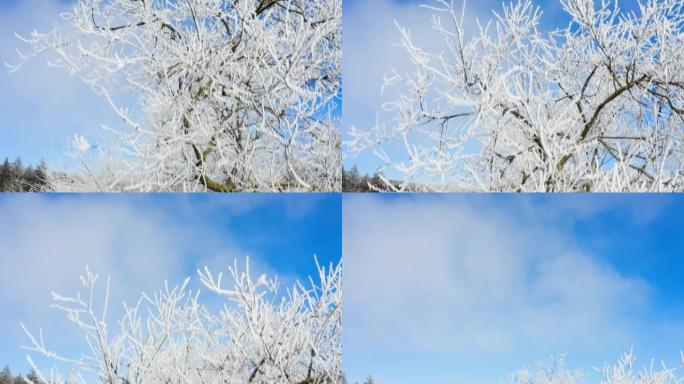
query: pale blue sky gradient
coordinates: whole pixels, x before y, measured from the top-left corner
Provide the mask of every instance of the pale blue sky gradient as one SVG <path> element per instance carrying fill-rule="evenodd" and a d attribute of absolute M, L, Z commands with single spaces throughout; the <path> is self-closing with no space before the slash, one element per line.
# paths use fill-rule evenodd
<path fill-rule="evenodd" d="M 351 383 L 373 373 L 378 384 L 460 384 L 505 383 L 511 373 L 559 354 L 566 354 L 567 366 L 592 374 L 592 368 L 616 362 L 620 355 L 634 348 L 638 369 L 649 365 L 652 358 L 674 368 L 681 367 L 679 351 L 684 349 L 684 246 L 683 228 L 684 197 L 657 195 L 400 195 L 355 195 L 343 196 L 343 255 L 345 259 L 344 362 Z"/>
<path fill-rule="evenodd" d="M 305 279 L 310 275 L 317 276 L 314 254 L 323 265 L 339 263 L 341 255 L 341 196 L 331 194 L 238 194 L 222 195 L 192 194 L 110 195 L 7 195 L 0 196 L 0 293 L 0 368 L 8 363 L 13 372 L 27 372 L 26 352 L 19 347 L 30 343 L 18 324 L 22 321 L 33 331 L 43 328 L 46 345 L 70 356 L 84 348 L 82 336 L 67 321 L 62 312 L 49 307 L 52 290 L 69 297 L 80 288 L 79 277 L 87 267 L 104 278 L 111 274 L 112 284 L 110 307 L 113 313 L 120 312 L 123 300 L 130 303 L 138 299 L 143 291 L 149 293 L 163 288 L 165 278 L 172 285 L 181 283 L 185 277 L 191 277 L 191 288 L 202 288 L 195 271 L 207 265 L 215 272 L 226 271 L 236 258 L 242 261 L 249 256 L 254 276 L 264 273 L 280 276 L 284 289 L 296 279 Z M 202 301 L 207 304 L 219 299 L 202 289 Z M 35 358 L 42 368 L 50 368 L 52 364 L 43 359 Z M 115 324 L 115 316 L 109 320 Z"/>

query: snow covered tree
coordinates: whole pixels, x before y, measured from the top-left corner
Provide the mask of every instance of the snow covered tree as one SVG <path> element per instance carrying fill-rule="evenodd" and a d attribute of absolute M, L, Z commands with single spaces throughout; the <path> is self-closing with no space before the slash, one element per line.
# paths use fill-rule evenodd
<path fill-rule="evenodd" d="M 563 356 L 556 356 L 543 363 L 538 363 L 535 367 L 520 370 L 514 373 L 509 384 L 578 384 L 583 382 L 583 375 L 581 371 L 575 371 L 567 369 L 564 364 Z"/>
<path fill-rule="evenodd" d="M 10 189 L 13 177 L 12 168 L 7 157 L 4 161 L 0 168 L 0 191 L 6 191 Z"/>
<path fill-rule="evenodd" d="M 30 48 L 19 55 L 22 61 L 11 70 L 18 70 L 23 61 L 49 51 L 55 56 L 48 64 L 66 68 L 71 74 L 77 74 L 107 102 L 124 123 L 124 129 L 105 128 L 112 135 L 103 143 L 92 145 L 83 137 L 75 135 L 73 156 L 85 172 L 76 176 L 52 172 L 50 182 L 56 190 L 184 191 L 291 190 L 341 190 L 341 134 L 338 128 L 339 115 L 341 44 L 341 0 L 78 0 L 70 13 L 62 14 L 62 22 L 47 33 L 33 32 L 29 37 L 20 37 Z"/>
<path fill-rule="evenodd" d="M 12 384 L 13 378 L 13 377 L 9 368 L 10 367 L 6 365 L 0 373 L 0 384 Z"/>
<path fill-rule="evenodd" d="M 11 372 L 9 366 L 6 365 L 0 373 L 0 384 L 45 384 L 37 375 L 33 369 L 29 371 L 25 378 L 21 375 L 14 376 Z"/>
<path fill-rule="evenodd" d="M 124 304 L 124 316 L 117 322 L 112 324 L 108 318 L 109 280 L 106 285 L 102 305 L 97 305 L 97 276 L 88 270 L 81 278 L 84 290 L 69 298 L 53 293 L 54 307 L 65 312 L 69 321 L 83 332 L 89 349 L 76 358 L 65 357 L 51 351 L 44 345 L 42 331 L 37 338 L 24 328 L 32 343 L 26 348 L 70 366 L 68 376 L 63 376 L 53 369 L 49 375 L 43 374 L 28 357 L 40 380 L 52 383 L 90 383 L 94 381 L 111 384 L 178 383 L 251 383 L 328 384 L 341 382 L 341 265 L 325 267 L 318 265 L 317 281 L 310 278 L 308 285 L 298 282 L 284 292 L 279 291 L 279 281 L 263 275 L 253 280 L 247 260 L 245 271 L 239 271 L 236 261 L 230 269 L 233 285 L 230 289 L 222 285 L 222 274 L 214 275 L 206 267 L 198 272 L 200 280 L 209 291 L 226 299 L 223 309 L 217 312 L 200 303 L 200 292 L 187 289 L 189 278 L 176 287 L 168 287 L 151 295 L 144 294 L 134 305 Z"/>
<path fill-rule="evenodd" d="M 384 107 L 395 119 L 366 130 L 351 128 L 346 146 L 351 155 L 370 149 L 383 161 L 381 172 L 390 175 L 401 174 L 404 182 L 397 189 L 501 191 L 683 191 L 684 186 L 684 3 L 680 0 L 637 0 L 634 11 L 621 11 L 617 0 L 559 0 L 571 21 L 565 28 L 544 32 L 540 24 L 543 12 L 529 0 L 517 0 L 507 5 L 487 23 L 477 22 L 477 28 L 466 29 L 466 0 L 437 0 L 426 6 L 435 13 L 432 21 L 435 37 L 443 40 L 444 50 L 431 53 L 415 44 L 408 29 L 400 27 L 401 43 L 415 68 L 407 73 L 392 72 L 384 86 L 401 85 L 402 94 Z M 403 155 L 395 155 L 400 147 Z"/>
<path fill-rule="evenodd" d="M 7 157 L 0 167 L 0 192 L 38 192 L 51 190 L 50 186 L 47 182 L 47 175 L 48 169 L 46 164 L 42 159 L 35 169 L 30 165 L 24 168 L 23 162 L 19 156 L 12 164 Z"/>
<path fill-rule="evenodd" d="M 27 381 L 32 384 L 45 384 L 40 378 L 34 369 L 32 369 L 27 373 L 26 377 L 26 381 Z"/>
<path fill-rule="evenodd" d="M 606 365 L 598 371 L 600 375 L 600 382 L 604 384 L 673 384 L 681 382 L 682 378 L 677 375 L 676 369 L 670 369 L 661 364 L 661 368 L 657 368 L 652 361 L 649 367 L 638 371 L 634 366 L 635 360 L 634 353 L 630 352 L 623 355 L 615 365 Z M 516 372 L 510 380 L 510 384 L 579 384 L 588 382 L 581 371 L 570 370 L 564 367 L 563 357 L 556 357 L 544 364 L 540 364 L 531 369 L 526 369 Z"/>

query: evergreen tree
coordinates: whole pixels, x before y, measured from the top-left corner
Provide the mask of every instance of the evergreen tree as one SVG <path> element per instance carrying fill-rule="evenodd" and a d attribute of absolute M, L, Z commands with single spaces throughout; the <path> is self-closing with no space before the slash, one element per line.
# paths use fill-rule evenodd
<path fill-rule="evenodd" d="M 17 176 L 19 176 L 23 174 L 23 162 L 21 158 L 21 157 L 18 156 L 15 160 L 13 164 L 14 171 Z"/>
<path fill-rule="evenodd" d="M 0 373 L 0 384 L 47 384 L 41 380 L 35 370 L 31 369 L 24 379 L 21 375 L 13 376 L 10 370 L 9 366 L 6 365 Z"/>
<path fill-rule="evenodd" d="M 47 165 L 44 159 L 41 159 L 35 171 L 35 175 L 37 180 L 39 181 L 41 185 L 45 185 L 47 180 Z"/>
<path fill-rule="evenodd" d="M 0 191 L 8 191 L 12 180 L 12 168 L 7 157 L 4 162 L 0 168 Z"/>
<path fill-rule="evenodd" d="M 22 179 L 24 174 L 23 163 L 22 159 L 18 156 L 10 166 L 10 175 L 9 180 L 4 187 L 3 191 L 12 192 L 22 192 L 22 187 L 23 181 Z"/>
<path fill-rule="evenodd" d="M 378 190 L 388 192 L 394 191 L 387 186 L 386 182 L 380 178 L 380 174 L 376 173 L 371 177 L 367 175 L 361 175 L 355 165 L 349 171 L 343 170 L 343 192 L 377 192 Z M 392 183 L 396 185 L 393 181 Z"/>
<path fill-rule="evenodd" d="M 44 384 L 44 383 L 40 378 L 36 372 L 32 367 L 29 372 L 26 376 L 27 379 L 30 383 L 35 384 Z"/>
<path fill-rule="evenodd" d="M 380 177 L 381 176 L 377 173 L 375 173 L 369 182 L 374 188 L 379 188 L 384 189 L 386 188 L 383 188 L 385 184 Z"/>
<path fill-rule="evenodd" d="M 23 169 L 22 177 L 20 179 L 19 190 L 22 192 L 30 192 L 34 190 L 33 184 L 35 181 L 35 172 L 32 166 L 30 164 L 28 168 Z"/>
<path fill-rule="evenodd" d="M 10 371 L 9 366 L 6 365 L 0 374 L 0 384 L 13 384 L 13 376 L 12 376 Z"/>
<path fill-rule="evenodd" d="M 47 189 L 47 166 L 44 160 L 41 160 L 35 170 L 32 165 L 25 168 L 20 157 L 17 157 L 11 164 L 7 157 L 0 168 L 0 192 L 35 192 Z"/>
<path fill-rule="evenodd" d="M 42 159 L 38 166 L 34 170 L 31 166 L 26 170 L 24 176 L 23 191 L 32 192 L 38 192 L 45 189 L 43 188 L 46 184 L 46 179 L 47 175 L 46 173 L 47 167 L 44 161 Z"/>

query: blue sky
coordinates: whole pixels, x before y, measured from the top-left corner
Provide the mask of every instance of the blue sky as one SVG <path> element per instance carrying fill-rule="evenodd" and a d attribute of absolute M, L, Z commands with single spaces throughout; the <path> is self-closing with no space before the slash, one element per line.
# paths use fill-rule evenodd
<path fill-rule="evenodd" d="M 395 46 L 401 38 L 394 21 L 410 29 L 412 37 L 418 45 L 432 52 L 440 52 L 444 47 L 440 42 L 440 36 L 432 30 L 431 22 L 432 12 L 418 6 L 422 4 L 434 4 L 435 0 L 344 0 L 343 5 L 344 10 L 343 27 L 343 48 L 344 104 L 342 126 L 345 131 L 353 126 L 359 129 L 368 129 L 376 125 L 377 121 L 391 123 L 394 115 L 382 111 L 382 104 L 394 100 L 403 90 L 400 84 L 385 89 L 385 94 L 381 95 L 382 78 L 393 69 L 402 74 L 412 69 L 410 62 L 401 47 Z M 559 0 L 533 0 L 533 4 L 540 7 L 544 14 L 542 18 L 542 28 L 549 30 L 566 27 L 570 18 L 563 11 Z M 472 0 L 467 2 L 466 10 L 467 14 L 466 21 L 474 21 L 476 17 L 483 22 L 493 18 L 492 10 L 500 11 L 504 1 L 496 0 Z M 348 168 L 355 164 L 362 173 L 373 173 L 382 163 L 370 150 L 355 157 L 345 156 L 344 165 Z M 396 144 L 383 147 L 393 159 L 405 160 L 405 150 L 402 145 Z M 636 1 L 622 0 L 618 2 L 623 10 L 634 10 Z M 454 0 L 457 9 L 461 8 L 462 0 Z"/>
<path fill-rule="evenodd" d="M 679 351 L 684 349 L 684 270 L 682 226 L 684 198 L 677 196 L 647 195 L 448 195 L 395 196 L 347 195 L 343 197 L 343 253 L 345 258 L 344 365 L 351 383 L 373 373 L 379 384 L 427 383 L 504 383 L 511 373 L 564 353 L 568 367 L 592 374 L 591 368 L 614 362 L 633 346 L 638 368 L 649 365 L 652 358 L 674 368 L 681 366 Z"/>
<path fill-rule="evenodd" d="M 102 141 L 102 124 L 115 128 L 124 128 L 123 123 L 115 115 L 103 99 L 95 94 L 76 76 L 72 76 L 62 68 L 48 67 L 47 60 L 54 57 L 46 54 L 28 62 L 18 72 L 10 73 L 4 63 L 15 64 L 19 62 L 16 49 L 28 51 L 28 47 L 15 37 L 15 33 L 25 36 L 35 30 L 47 33 L 58 20 L 60 13 L 70 10 L 73 1 L 57 0 L 0 1 L 0 87 L 3 91 L 0 95 L 0 112 L 4 117 L 0 127 L 0 158 L 21 156 L 25 164 L 35 164 L 41 159 L 45 159 L 51 166 L 60 168 L 67 166 L 63 158 L 75 133 L 83 135 L 96 144 Z"/>
<path fill-rule="evenodd" d="M 101 276 L 112 275 L 112 301 L 115 312 L 124 300 L 130 302 L 138 298 L 141 292 L 150 292 L 163 288 L 164 278 L 172 284 L 180 283 L 186 277 L 193 277 L 191 287 L 201 288 L 195 270 L 206 265 L 215 272 L 226 271 L 236 258 L 242 260 L 249 255 L 254 275 L 262 273 L 277 274 L 285 286 L 315 273 L 314 254 L 324 264 L 337 263 L 341 256 L 341 199 L 339 195 L 325 194 L 295 194 L 186 195 L 178 194 L 128 195 L 0 195 L 0 266 L 0 307 L 3 311 L 0 320 L 0 367 L 8 363 L 14 372 L 26 372 L 26 352 L 18 347 L 29 344 L 18 323 L 22 321 L 33 331 L 43 328 L 46 344 L 63 353 L 81 350 L 83 341 L 58 310 L 49 308 L 51 291 L 71 296 L 79 287 L 78 278 L 88 266 Z"/>

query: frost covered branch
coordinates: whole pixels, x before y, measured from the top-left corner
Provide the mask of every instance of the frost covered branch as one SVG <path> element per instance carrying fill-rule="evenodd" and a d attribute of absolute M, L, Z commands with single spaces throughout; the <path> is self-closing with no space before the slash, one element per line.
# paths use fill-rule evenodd
<path fill-rule="evenodd" d="M 324 267 L 317 264 L 319 280 L 310 279 L 308 284 L 298 282 L 284 292 L 280 292 L 278 280 L 262 275 L 255 281 L 251 278 L 248 259 L 242 272 L 236 262 L 229 270 L 233 288 L 227 289 L 221 285 L 223 274 L 213 275 L 207 268 L 197 272 L 204 286 L 225 299 L 223 309 L 215 313 L 200 303 L 200 292 L 188 289 L 189 279 L 174 287 L 167 286 L 150 296 L 145 294 L 132 306 L 124 305 L 124 315 L 113 328 L 108 321 L 109 282 L 106 287 L 102 307 L 98 306 L 96 289 L 98 277 L 87 270 L 81 279 L 84 292 L 69 298 L 53 293 L 53 307 L 63 310 L 69 321 L 83 333 L 88 349 L 76 358 L 63 357 L 45 347 L 41 331 L 37 337 L 24 327 L 32 345 L 25 348 L 70 366 L 70 373 L 63 375 L 53 369 L 48 378 L 29 360 L 44 381 L 55 383 L 91 383 L 95 377 L 99 382 L 136 384 L 151 383 L 253 383 L 328 384 L 341 382 L 341 265 Z"/>
<path fill-rule="evenodd" d="M 468 19 L 465 0 L 436 0 L 428 7 L 433 10 L 433 33 L 443 41 L 444 50 L 436 53 L 428 52 L 415 44 L 408 29 L 400 27 L 401 45 L 413 64 L 412 72 L 390 76 L 385 86 L 402 85 L 402 94 L 384 107 L 396 118 L 367 130 L 351 129 L 345 146 L 351 155 L 371 149 L 384 163 L 380 170 L 402 175 L 405 189 L 434 190 L 525 191 L 684 191 L 684 50 L 684 4 L 679 0 L 639 0 L 635 11 L 623 12 L 616 1 L 561 0 L 563 8 L 572 20 L 567 27 L 546 33 L 541 31 L 542 11 L 529 0 L 518 0 L 505 6 L 486 24 L 477 23 L 478 28 L 467 30 L 464 20 Z M 390 157 L 385 148 L 403 148 L 403 156 Z"/>
<path fill-rule="evenodd" d="M 338 127 L 339 114 L 341 39 L 341 0 L 78 0 L 72 11 L 62 15 L 62 22 L 47 33 L 33 32 L 27 37 L 20 37 L 29 47 L 28 52 L 20 52 L 21 62 L 48 53 L 56 57 L 48 63 L 79 75 L 112 109 L 124 124 L 125 129 L 106 128 L 111 141 L 96 150 L 76 141 L 79 164 L 86 157 L 89 171 L 75 176 L 52 173 L 52 184 L 56 190 L 184 191 L 289 190 L 340 190 L 341 136 Z M 83 156 L 88 148 L 92 156 Z"/>
<path fill-rule="evenodd" d="M 649 367 L 638 371 L 634 368 L 635 357 L 631 351 L 623 355 L 615 365 L 606 365 L 597 371 L 600 375 L 600 383 L 605 384 L 679 384 L 683 379 L 676 376 L 676 370 L 668 368 L 663 364 L 658 369 L 652 360 Z M 540 364 L 533 368 L 519 371 L 514 374 L 509 382 L 513 384 L 578 384 L 587 383 L 586 378 L 581 371 L 575 371 L 565 368 L 563 358 L 558 356 L 544 364 Z"/>

